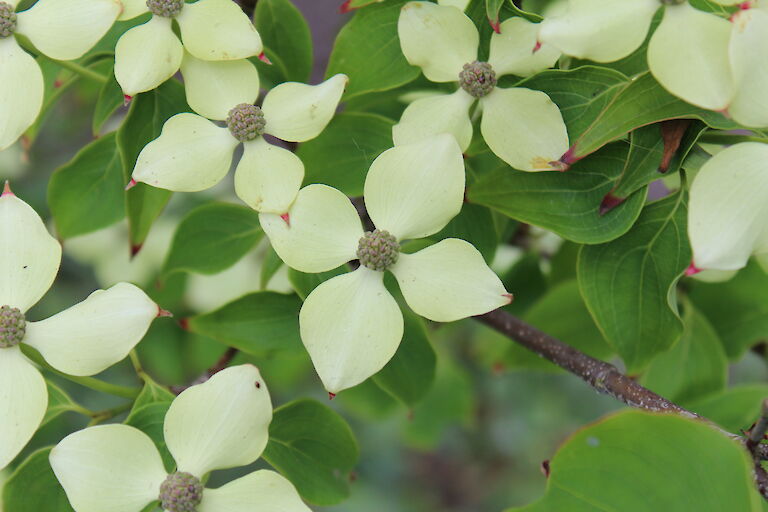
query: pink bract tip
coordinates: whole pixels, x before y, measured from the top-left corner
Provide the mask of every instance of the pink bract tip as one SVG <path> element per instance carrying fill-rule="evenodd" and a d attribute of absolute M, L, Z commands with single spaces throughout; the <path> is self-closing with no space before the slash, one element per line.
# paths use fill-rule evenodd
<path fill-rule="evenodd" d="M 158 306 L 158 312 L 157 317 L 160 318 L 171 318 L 174 316 L 173 315 L 170 311 L 163 309 Z"/>
<path fill-rule="evenodd" d="M 535 53 L 539 51 L 542 46 L 541 42 L 539 41 L 537 41 L 532 51 L 532 53 Z"/>
<path fill-rule="evenodd" d="M 601 216 L 607 213 L 623 202 L 625 198 L 618 197 L 609 192 L 602 200 L 600 205 L 599 212 Z"/>
<path fill-rule="evenodd" d="M 280 218 L 286 223 L 289 228 L 290 226 L 290 216 L 288 212 L 285 213 L 280 215 Z"/>
<path fill-rule="evenodd" d="M 12 191 L 8 180 L 6 180 L 4 186 L 2 193 L 0 197 L 10 196 L 14 196 L 15 198 L 15 194 Z"/>
<path fill-rule="evenodd" d="M 131 255 L 132 258 L 138 254 L 141 250 L 143 246 L 143 244 L 134 244 L 136 245 L 132 245 L 130 249 Z"/>
<path fill-rule="evenodd" d="M 338 10 L 339 14 L 345 14 L 349 12 L 355 8 L 350 6 L 352 0 L 347 0 L 343 3 L 342 3 Z"/>
<path fill-rule="evenodd" d="M 258 59 L 268 65 L 272 65 L 272 63 L 270 59 L 266 56 L 264 52 L 263 52 L 258 55 Z"/>
<path fill-rule="evenodd" d="M 490 25 L 493 29 L 495 33 L 500 34 L 501 34 L 500 26 L 500 22 L 497 18 L 495 21 L 488 18 L 489 23 Z"/>
<path fill-rule="evenodd" d="M 134 187 L 138 184 L 136 180 L 132 178 L 129 182 L 125 187 L 124 190 L 127 191 Z"/>
<path fill-rule="evenodd" d="M 124 102 L 123 104 L 125 107 L 129 106 L 133 99 L 133 96 L 128 95 L 124 95 Z"/>
<path fill-rule="evenodd" d="M 336 396 L 336 394 L 331 392 L 328 392 L 329 400 L 333 400 Z"/>
<path fill-rule="evenodd" d="M 693 261 L 685 271 L 685 275 L 688 276 L 692 276 L 701 272 L 703 269 L 696 267 Z"/>
<path fill-rule="evenodd" d="M 514 295 L 511 293 L 502 294 L 502 296 L 506 298 L 508 302 L 506 303 L 509 304 L 514 300 Z"/>
<path fill-rule="evenodd" d="M 187 318 L 183 318 L 178 321 L 179 326 L 185 331 L 189 329 L 189 319 Z"/>

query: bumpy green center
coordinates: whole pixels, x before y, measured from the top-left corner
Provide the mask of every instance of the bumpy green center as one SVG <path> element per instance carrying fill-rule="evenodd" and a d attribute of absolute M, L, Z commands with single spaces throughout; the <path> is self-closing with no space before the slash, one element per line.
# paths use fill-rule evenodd
<path fill-rule="evenodd" d="M 459 74 L 459 84 L 469 94 L 476 98 L 480 98 L 485 96 L 491 92 L 497 83 L 496 75 L 490 64 L 486 62 L 473 61 L 475 62 L 465 64 L 462 70 Z"/>
<path fill-rule="evenodd" d="M 357 256 L 361 264 L 370 269 L 377 271 L 382 271 L 386 270 L 394 264 L 398 259 L 400 247 L 396 238 L 385 230 L 376 229 L 373 231 L 365 232 L 358 244 Z"/>
<path fill-rule="evenodd" d="M 163 510 L 167 512 L 196 512 L 198 505 L 202 502 L 203 487 L 199 479 L 189 473 L 183 472 L 176 472 L 169 475 L 161 485 L 159 499 Z"/>
<path fill-rule="evenodd" d="M 8 3 L 0 1 L 0 39 L 8 38 L 16 31 L 17 21 L 17 16 L 14 7 Z"/>
<path fill-rule="evenodd" d="M 238 105 L 230 110 L 227 119 L 227 125 L 232 135 L 239 141 L 244 142 L 252 140 L 263 134 L 265 129 L 266 123 L 262 109 L 255 105 L 243 103 Z"/>
<path fill-rule="evenodd" d="M 26 323 L 24 314 L 18 308 L 14 308 L 4 304 L 0 309 L 0 348 L 6 348 L 18 345 L 24 339 Z"/>
<path fill-rule="evenodd" d="M 147 0 L 146 4 L 150 12 L 159 16 L 171 18 L 177 16 L 181 11 L 184 5 L 184 0 Z"/>

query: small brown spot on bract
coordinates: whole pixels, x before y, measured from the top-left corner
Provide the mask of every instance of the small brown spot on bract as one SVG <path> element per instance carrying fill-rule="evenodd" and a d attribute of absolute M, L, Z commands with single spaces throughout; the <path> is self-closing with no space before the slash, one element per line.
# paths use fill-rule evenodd
<path fill-rule="evenodd" d="M 262 388 L 261 387 L 261 385 L 259 381 L 256 381 L 255 383 L 255 387 L 258 389 Z"/>

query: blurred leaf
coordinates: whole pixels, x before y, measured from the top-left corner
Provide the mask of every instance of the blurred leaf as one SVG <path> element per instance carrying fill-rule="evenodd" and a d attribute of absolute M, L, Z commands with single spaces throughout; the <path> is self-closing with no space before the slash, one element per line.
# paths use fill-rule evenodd
<path fill-rule="evenodd" d="M 684 330 L 680 340 L 668 351 L 654 358 L 641 381 L 643 385 L 666 398 L 676 402 L 684 403 L 719 392 L 725 388 L 728 370 L 728 360 L 716 332 L 704 316 L 692 307 L 688 307 L 683 315 Z"/>
<path fill-rule="evenodd" d="M 762 402 L 768 397 L 768 384 L 753 384 L 734 387 L 713 396 L 707 397 L 689 405 L 689 409 L 711 420 L 730 432 L 747 431 L 761 415 Z"/>
<path fill-rule="evenodd" d="M 768 274 L 754 261 L 750 261 L 748 265 L 742 269 L 729 281 L 717 283 L 708 283 L 692 280 L 687 282 L 691 288 L 690 297 L 699 310 L 705 315 L 717 332 L 723 343 L 726 353 L 731 360 L 739 359 L 748 348 L 760 341 L 768 339 Z"/>
<path fill-rule="evenodd" d="M 576 270 L 578 254 L 581 246 L 569 241 L 564 241 L 558 250 L 552 257 L 550 261 L 550 271 L 548 276 L 550 287 L 576 277 Z"/>
<path fill-rule="evenodd" d="M 419 68 L 409 65 L 401 51 L 397 30 L 397 26 L 400 10 L 407 0 L 393 0 L 369 6 L 356 12 L 353 18 L 341 30 L 336 39 L 329 61 L 326 78 L 342 72 L 350 78 L 344 97 L 345 100 L 368 92 L 388 90 L 412 81 L 421 73 Z"/>
<path fill-rule="evenodd" d="M 175 462 L 167 447 L 164 437 L 164 422 L 165 416 L 170 406 L 170 402 L 156 402 L 144 405 L 131 411 L 124 423 L 140 430 L 149 436 L 157 447 L 162 458 L 165 467 L 170 473 L 175 467 Z"/>
<path fill-rule="evenodd" d="M 436 356 L 430 343 L 423 319 L 408 311 L 403 311 L 404 323 L 404 334 L 397 351 L 393 357 L 372 379 L 378 386 L 405 404 L 410 407 L 419 402 L 430 389 L 435 378 Z"/>
<path fill-rule="evenodd" d="M 186 215 L 176 230 L 163 270 L 165 276 L 175 272 L 192 272 L 204 274 L 215 274 L 233 265 L 252 249 L 263 236 L 263 232 L 260 226 L 257 212 L 247 207 L 228 203 L 212 202 L 196 208 Z"/>
<path fill-rule="evenodd" d="M 123 185 L 128 184 L 139 154 L 146 145 L 159 136 L 166 120 L 178 113 L 191 111 L 186 102 L 184 88 L 176 79 L 170 79 L 155 89 L 138 95 L 134 97 L 127 115 L 117 133 L 117 141 L 123 167 Z M 160 214 L 171 196 L 169 191 L 152 187 L 143 183 L 139 183 L 126 192 L 127 210 L 130 229 L 130 238 L 132 246 L 136 247 L 141 245 L 147 237 L 152 224 Z"/>
<path fill-rule="evenodd" d="M 500 276 L 505 288 L 513 294 L 514 300 L 508 305 L 503 308 L 514 314 L 520 315 L 529 308 L 542 296 L 546 293 L 548 284 L 542 271 L 538 255 L 529 251 L 506 272 Z"/>
<path fill-rule="evenodd" d="M 256 5 L 254 13 L 254 24 L 265 45 L 269 47 L 287 66 L 287 73 L 283 81 L 289 81 L 306 82 L 309 78 L 312 70 L 313 56 L 311 36 L 308 25 L 300 11 L 288 0 L 260 0 Z"/>
<path fill-rule="evenodd" d="M 615 353 L 606 342 L 589 313 L 580 294 L 577 281 L 573 279 L 562 283 L 550 290 L 530 308 L 526 311 L 523 318 L 532 325 L 573 347 L 593 357 L 605 360 Z M 516 343 L 511 343 L 504 359 L 505 367 L 543 370 L 550 371 L 561 371 L 558 367 Z"/>
<path fill-rule="evenodd" d="M 544 498 L 530 506 L 513 509 L 526 512 L 563 511 L 573 512 L 602 511 L 643 512 L 652 510 L 673 511 L 721 512 L 726 510 L 760 512 L 762 500 L 755 489 L 750 460 L 744 449 L 706 424 L 669 414 L 661 415 L 629 410 L 611 416 L 577 432 L 560 448 L 550 463 L 551 470 Z"/>
<path fill-rule="evenodd" d="M 188 318 L 188 330 L 210 337 L 224 344 L 254 355 L 263 355 L 270 350 L 291 349 L 301 347 L 299 332 L 298 318 L 301 302 L 295 295 L 286 295 L 267 291 L 248 294 L 212 312 Z"/>
<path fill-rule="evenodd" d="M 60 238 L 64 239 L 95 231 L 115 223 L 125 216 L 125 202 L 122 166 L 116 144 L 115 133 L 111 133 L 97 139 L 80 150 L 72 160 L 55 171 L 48 184 L 48 202 L 55 220 L 57 233 Z"/>
<path fill-rule="evenodd" d="M 447 238 L 458 238 L 469 242 L 480 252 L 487 263 L 493 261 L 498 243 L 496 232 L 496 228 L 491 210 L 485 207 L 465 202 L 462 206 L 460 213 L 451 220 L 442 231 L 429 237 L 438 241 Z"/>
<path fill-rule="evenodd" d="M 296 153 L 306 165 L 305 184 L 322 183 L 336 188 L 350 196 L 361 196 L 367 171 L 374 159 L 381 153 L 392 146 L 392 136 L 391 132 L 394 122 L 387 118 L 374 114 L 358 112 L 345 112 L 335 116 L 324 131 L 316 138 L 300 145 Z"/>
<path fill-rule="evenodd" d="M 6 482 L 2 489 L 2 509 L 8 512 L 75 512 L 70 505 L 63 488 L 61 487 L 52 470 L 48 459 L 52 447 L 46 447 L 36 451 L 20 464 Z"/>
<path fill-rule="evenodd" d="M 387 417 L 397 410 L 401 407 L 401 403 L 390 394 L 379 387 L 372 378 L 358 385 L 346 390 L 334 399 L 334 403 L 340 403 L 344 408 L 346 413 L 348 411 L 367 421 L 380 421 Z"/>
<path fill-rule="evenodd" d="M 260 288 L 265 289 L 268 285 L 270 281 L 283 265 L 282 261 L 274 250 L 271 245 L 268 248 L 263 261 L 260 273 Z"/>
<path fill-rule="evenodd" d="M 276 409 L 269 430 L 270 438 L 263 457 L 295 485 L 302 497 L 311 503 L 319 505 L 332 505 L 344 500 L 349 494 L 349 475 L 357 462 L 359 454 L 357 443 L 351 430 L 343 418 L 329 408 L 314 400 L 302 399 L 286 404 Z"/>
<path fill-rule="evenodd" d="M 677 311 L 674 285 L 692 259 L 686 231 L 687 211 L 685 196 L 682 192 L 650 204 L 644 209 L 635 225 L 624 236 L 606 244 L 581 247 L 578 264 L 578 282 L 588 308 L 609 343 L 614 346 L 626 365 L 629 373 L 641 372 L 655 356 L 669 349 L 681 337 L 683 325 Z"/>
<path fill-rule="evenodd" d="M 124 103 L 124 97 L 121 89 L 115 78 L 113 70 L 111 70 L 107 81 L 102 86 L 95 106 L 95 110 L 92 121 L 92 130 L 94 135 L 98 135 L 104 124 Z"/>
<path fill-rule="evenodd" d="M 618 179 L 628 153 L 628 145 L 623 142 L 617 142 L 578 162 L 565 173 L 549 172 L 525 172 L 514 170 L 508 166 L 483 175 L 468 190 L 469 201 L 492 208 L 516 220 L 536 225 L 555 232 L 564 238 L 579 243 L 593 244 L 606 242 L 624 234 L 636 220 L 643 206 L 646 194 L 645 188 L 638 190 L 626 200 L 604 215 L 600 215 L 600 206 L 604 197 L 613 187 L 614 182 Z"/>
<path fill-rule="evenodd" d="M 41 423 L 40 428 L 65 412 L 83 410 L 80 406 L 72 400 L 66 392 L 56 385 L 46 379 L 48 398 L 48 404 L 45 415 Z"/>
<path fill-rule="evenodd" d="M 318 273 L 304 273 L 291 268 L 288 271 L 288 277 L 294 289 L 301 299 L 304 301 L 311 291 L 323 282 L 331 278 L 350 271 L 346 264 L 329 271 Z"/>

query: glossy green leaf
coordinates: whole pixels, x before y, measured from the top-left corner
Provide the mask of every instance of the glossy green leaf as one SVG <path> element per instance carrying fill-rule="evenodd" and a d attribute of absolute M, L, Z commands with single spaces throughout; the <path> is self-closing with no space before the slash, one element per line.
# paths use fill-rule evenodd
<path fill-rule="evenodd" d="M 10 512 L 75 512 L 70 505 L 63 488 L 61 487 L 52 470 L 48 458 L 52 447 L 46 447 L 34 452 L 20 465 L 16 469 L 2 488 L 2 505 L 0 509 Z"/>
<path fill-rule="evenodd" d="M 753 260 L 742 269 L 729 281 L 718 283 L 707 283 L 693 280 L 689 283 L 691 288 L 690 295 L 691 299 L 710 321 L 721 339 L 728 357 L 732 360 L 740 358 L 748 348 L 760 341 L 768 338 L 768 274 Z"/>
<path fill-rule="evenodd" d="M 582 247 L 578 263 L 578 282 L 588 308 L 609 343 L 615 348 L 626 364 L 628 373 L 635 373 L 644 369 L 656 355 L 669 349 L 679 338 L 684 328 L 677 312 L 674 285 L 692 259 L 686 231 L 687 213 L 685 196 L 681 193 L 650 204 L 644 209 L 637 222 L 624 236 L 606 244 Z"/>
<path fill-rule="evenodd" d="M 677 511 L 718 512 L 729 510 L 756 512 L 762 510 L 761 499 L 755 488 L 748 454 L 742 447 L 704 423 L 685 419 L 671 414 L 661 415 L 628 410 L 609 417 L 577 432 L 560 448 L 550 463 L 551 472 L 547 482 L 547 491 L 544 498 L 530 506 L 513 509 L 528 512 L 591 512 L 595 511 L 614 512 Z"/>
<path fill-rule="evenodd" d="M 768 397 L 768 385 L 762 384 L 752 384 L 734 387 L 713 396 L 705 398 L 688 405 L 689 409 L 711 420 L 731 432 L 747 431 L 761 415 L 762 402 Z"/>
<path fill-rule="evenodd" d="M 333 277 L 347 272 L 350 270 L 345 264 L 332 270 L 320 273 L 304 273 L 291 268 L 288 271 L 288 277 L 294 289 L 301 299 L 304 301 L 311 291 L 325 281 Z"/>
<path fill-rule="evenodd" d="M 507 167 L 482 175 L 468 190 L 469 201 L 489 207 L 517 220 L 546 228 L 569 240 L 580 243 L 592 244 L 605 242 L 621 236 L 628 230 L 637 218 L 645 200 L 645 189 L 638 190 L 625 201 L 604 215 L 600 214 L 601 202 L 619 176 L 627 156 L 629 146 L 624 142 L 617 142 L 575 164 L 566 173 L 550 172 L 540 172 L 536 173 L 517 171 Z"/>
<path fill-rule="evenodd" d="M 128 183 L 140 151 L 150 142 L 160 135 L 163 125 L 167 119 L 178 113 L 191 111 L 187 104 L 183 86 L 172 78 L 152 91 L 140 94 L 133 98 L 129 111 L 117 133 L 117 142 L 123 166 L 123 179 L 124 185 Z M 171 196 L 171 192 L 140 183 L 126 192 L 126 203 L 130 229 L 131 246 L 140 247 L 146 238 L 153 223 L 160 214 Z"/>
<path fill-rule="evenodd" d="M 359 452 L 353 433 L 343 418 L 329 408 L 314 400 L 303 399 L 294 401 L 275 409 L 273 419 L 269 429 L 270 439 L 262 457 L 294 484 L 303 498 L 311 503 L 319 505 L 330 505 L 340 502 L 349 495 L 349 475 L 357 462 Z"/>
<path fill-rule="evenodd" d="M 185 216 L 177 228 L 170 250 L 165 262 L 163 271 L 166 276 L 174 272 L 192 272 L 206 274 L 215 274 L 233 265 L 257 244 L 263 235 L 258 218 L 258 213 L 248 207 L 227 203 L 212 202 L 198 207 Z"/>
<path fill-rule="evenodd" d="M 268 285 L 270 281 L 282 266 L 283 262 L 282 261 L 274 250 L 270 245 L 264 257 L 260 274 L 260 288 L 265 289 Z"/>
<path fill-rule="evenodd" d="M 470 242 L 482 254 L 484 259 L 489 263 L 493 260 L 497 248 L 498 242 L 495 223 L 492 212 L 486 207 L 469 203 L 464 203 L 459 214 L 448 223 L 443 230 L 430 237 L 437 241 L 447 238 L 458 238 Z"/>
<path fill-rule="evenodd" d="M 176 396 L 165 387 L 160 385 L 147 375 L 143 376 L 144 386 L 134 402 L 132 409 L 132 412 L 137 410 L 147 405 L 155 403 L 171 403 Z"/>
<path fill-rule="evenodd" d="M 286 74 L 284 81 L 306 82 L 309 78 L 312 68 L 313 57 L 311 36 L 308 25 L 300 11 L 288 0 L 260 0 L 256 5 L 254 13 L 254 23 L 263 41 L 264 45 L 271 49 L 286 65 Z"/>
<path fill-rule="evenodd" d="M 58 169 L 52 176 L 48 186 L 48 202 L 54 217 L 58 236 L 63 239 L 95 231 L 115 223 L 125 216 L 125 199 L 122 166 L 113 132 L 86 145 L 71 161 Z"/>
<path fill-rule="evenodd" d="M 409 65 L 402 53 L 397 32 L 397 24 L 401 8 L 407 0 L 391 0 L 383 3 L 371 5 L 356 12 L 352 20 L 343 27 L 337 36 L 326 73 L 326 78 L 342 72 L 350 78 L 344 98 L 348 99 L 369 92 L 389 90 L 414 80 L 420 73 L 419 68 Z"/>
<path fill-rule="evenodd" d="M 114 76 L 113 71 L 110 71 L 108 80 L 102 86 L 99 92 L 92 121 L 92 130 L 94 135 L 98 135 L 105 123 L 124 103 L 124 99 L 122 91 Z"/>
<path fill-rule="evenodd" d="M 546 293 L 548 285 L 546 277 L 542 270 L 539 255 L 533 252 L 527 252 L 508 270 L 500 276 L 505 288 L 513 294 L 514 300 L 503 309 L 517 315 L 521 315 Z"/>
<path fill-rule="evenodd" d="M 215 311 L 189 318 L 187 324 L 190 331 L 207 336 L 227 345 L 253 355 L 263 355 L 272 350 L 295 349 L 301 347 L 299 332 L 298 318 L 301 302 L 295 295 L 288 295 L 272 292 L 256 292 L 244 296 L 223 306 Z"/>
<path fill-rule="evenodd" d="M 306 173 L 304 183 L 322 183 L 336 188 L 350 196 L 359 196 L 363 194 L 363 187 L 367 171 L 374 159 L 381 153 L 392 146 L 392 120 L 375 114 L 356 112 L 345 112 L 335 116 L 324 131 L 318 137 L 299 146 L 297 154 L 305 164 Z"/>
<path fill-rule="evenodd" d="M 404 324 L 404 331 L 402 340 L 398 349 L 393 358 L 372 379 L 377 385 L 410 407 L 419 402 L 430 389 L 435 377 L 436 355 L 430 343 L 423 319 L 412 313 L 403 310 Z"/>
<path fill-rule="evenodd" d="M 131 411 L 124 423 L 140 430 L 150 437 L 158 449 L 162 457 L 166 470 L 172 471 L 175 466 L 175 462 L 167 447 L 164 437 L 163 429 L 165 416 L 170 406 L 170 402 L 156 402 L 144 405 Z"/>
<path fill-rule="evenodd" d="M 712 326 L 702 314 L 689 306 L 683 314 L 684 329 L 680 340 L 668 351 L 655 358 L 642 378 L 643 385 L 670 400 L 686 404 L 693 400 L 719 392 L 725 388 L 728 370 L 728 360 L 718 337 Z"/>
<path fill-rule="evenodd" d="M 83 408 L 73 401 L 71 397 L 66 392 L 56 385 L 46 379 L 46 383 L 48 394 L 48 406 L 44 417 L 41 426 L 45 425 L 57 417 L 66 412 L 73 411 L 83 411 Z"/>

